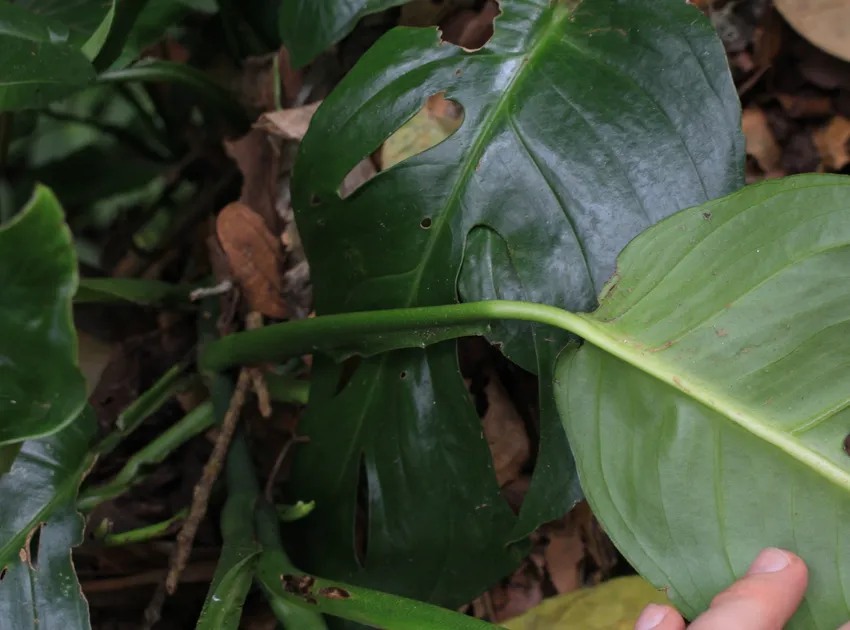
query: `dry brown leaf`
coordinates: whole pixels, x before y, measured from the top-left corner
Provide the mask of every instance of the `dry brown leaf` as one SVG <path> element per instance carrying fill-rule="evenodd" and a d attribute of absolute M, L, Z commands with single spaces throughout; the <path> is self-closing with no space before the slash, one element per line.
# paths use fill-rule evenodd
<path fill-rule="evenodd" d="M 234 141 L 225 140 L 224 145 L 228 154 L 236 163 L 243 176 L 243 182 L 239 201 L 249 207 L 263 219 L 268 229 L 275 233 L 280 233 L 280 221 L 275 207 L 277 195 L 277 182 L 279 163 L 278 156 L 271 146 L 264 132 L 253 128 L 248 134 Z"/>
<path fill-rule="evenodd" d="M 750 107 L 743 110 L 742 127 L 746 140 L 746 152 L 756 160 L 763 171 L 769 174 L 781 170 L 781 149 L 775 138 L 764 113 L 760 108 Z"/>
<path fill-rule="evenodd" d="M 306 133 L 313 115 L 321 104 L 321 101 L 300 107 L 268 112 L 261 115 L 254 127 L 276 137 L 286 140 L 301 141 Z"/>
<path fill-rule="evenodd" d="M 517 479 L 522 468 L 530 457 L 530 443 L 523 420 L 494 371 L 490 371 L 488 384 L 484 388 L 489 406 L 482 420 L 485 437 L 490 447 L 498 484 L 500 488 Z"/>
<path fill-rule="evenodd" d="M 282 246 L 279 240 L 270 232 L 263 219 L 244 203 L 235 202 L 228 205 L 219 213 L 216 224 L 217 235 L 228 260 L 234 279 L 239 283 L 252 310 L 258 311 L 269 317 L 280 319 L 287 317 L 287 309 L 282 296 L 283 281 L 282 272 Z"/>
<path fill-rule="evenodd" d="M 567 593 L 581 587 L 581 564 L 585 556 L 585 548 L 580 529 L 568 518 L 565 527 L 548 531 L 549 542 L 544 551 L 544 555 L 550 578 L 558 593 Z"/>
<path fill-rule="evenodd" d="M 815 144 L 821 156 L 823 166 L 825 170 L 837 171 L 845 167 L 850 161 L 850 153 L 848 149 L 850 145 L 850 120 L 841 116 L 836 116 L 824 127 L 815 130 L 812 135 Z"/>
<path fill-rule="evenodd" d="M 264 113 L 254 125 L 255 129 L 259 130 L 286 141 L 300 142 L 308 130 L 311 119 L 322 102 L 317 102 L 301 107 Z M 340 197 L 344 199 L 377 173 L 375 166 L 371 159 L 366 158 L 353 168 L 341 185 L 339 191 Z"/>
<path fill-rule="evenodd" d="M 814 45 L 839 58 L 850 61 L 850 2 L 846 0 L 775 0 L 775 5 L 778 10 L 794 29 Z"/>

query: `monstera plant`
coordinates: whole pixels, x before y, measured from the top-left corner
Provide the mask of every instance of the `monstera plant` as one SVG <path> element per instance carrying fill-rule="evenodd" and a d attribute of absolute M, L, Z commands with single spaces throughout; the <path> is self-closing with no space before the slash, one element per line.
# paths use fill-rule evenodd
<path fill-rule="evenodd" d="M 309 397 L 298 431 L 310 440 L 298 446 L 286 488 L 299 517 L 283 518 L 259 488 L 249 441 L 238 431 L 228 451 L 221 527 L 223 550 L 197 628 L 236 629 L 250 589 L 259 587 L 285 628 L 313 630 L 339 622 L 386 628 L 485 628 L 490 624 L 452 611 L 516 568 L 527 549 L 529 533 L 586 497 L 611 539 L 634 567 L 692 619 L 745 570 L 760 549 L 774 545 L 797 552 L 810 566 L 811 586 L 791 630 L 832 630 L 850 617 L 847 538 L 850 526 L 850 455 L 847 450 L 850 308 L 850 178 L 826 175 L 797 176 L 744 187 L 740 108 L 721 44 L 699 9 L 677 0 L 502 0 L 492 39 L 476 51 L 445 43 L 436 28 L 393 27 L 371 46 L 317 109 L 295 161 L 291 192 L 299 234 L 309 262 L 317 316 L 219 336 L 211 298 L 199 310 L 198 360 L 177 364 L 121 414 L 112 433 L 99 437 L 78 363 L 72 304 L 121 300 L 155 306 L 178 300 L 188 309 L 188 287 L 147 280 L 79 280 L 75 246 L 56 194 L 38 185 L 28 205 L 0 227 L 0 408 L 0 498 L 9 508 L 0 515 L 0 616 L 26 629 L 61 619 L 75 629 L 89 624 L 68 551 L 81 539 L 83 513 L 126 492 L 169 452 L 226 417 L 234 387 L 229 370 L 313 354 Z M 86 16 L 34 1 L 0 4 L 9 80 L 0 83 L 0 116 L 43 106 L 89 86 L 168 80 L 189 86 L 236 131 L 246 129 L 247 114 L 211 77 L 184 65 L 163 61 L 130 63 L 150 33 L 165 28 L 157 19 L 165 5 L 201 6 L 224 26 L 243 11 L 240 29 L 256 45 L 272 22 L 296 67 L 347 38 L 362 17 L 404 4 L 404 0 L 285 0 L 279 3 L 124 2 L 86 4 Z M 482 335 L 513 362 L 539 377 L 540 448 L 529 492 L 516 516 L 499 492 L 481 424 L 459 369 L 457 338 Z M 461 126 L 440 144 L 388 168 L 346 196 L 339 193 L 346 176 L 438 93 L 464 110 Z M 130 459 L 111 481 L 79 487 L 89 470 L 179 389 L 203 381 L 211 396 Z"/>

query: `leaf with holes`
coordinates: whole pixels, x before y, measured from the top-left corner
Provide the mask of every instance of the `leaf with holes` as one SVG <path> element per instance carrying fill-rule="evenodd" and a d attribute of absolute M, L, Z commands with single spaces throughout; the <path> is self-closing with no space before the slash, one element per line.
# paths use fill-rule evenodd
<path fill-rule="evenodd" d="M 86 398 L 85 380 L 77 364 L 77 341 L 72 319 L 71 302 L 77 287 L 76 256 L 60 205 L 49 189 L 39 185 L 28 205 L 10 222 L 0 227 L 0 446 L 56 432 L 73 420 L 83 408 Z"/>
<path fill-rule="evenodd" d="M 712 597 L 742 575 L 762 547 L 775 546 L 795 551 L 807 562 L 810 576 L 806 599 L 787 628 L 791 630 L 832 630 L 850 619 L 850 458 L 844 449 L 850 418 L 850 177 L 808 175 L 755 185 L 721 200 L 681 212 L 641 234 L 620 256 L 618 271 L 605 288 L 598 312 L 582 316 L 585 345 L 565 351 L 557 365 L 558 404 L 592 509 L 628 560 L 657 587 L 663 588 L 690 619 L 708 607 Z"/>
<path fill-rule="evenodd" d="M 0 567 L 5 567 L 5 574 L 0 584 L 0 617 L 8 627 L 18 630 L 35 630 L 39 628 L 64 627 L 82 630 L 89 627 L 87 606 L 73 568 L 70 548 L 82 542 L 83 520 L 76 511 L 75 502 L 80 481 L 94 462 L 88 450 L 96 432 L 96 422 L 93 411 L 89 407 L 68 427 L 49 437 L 25 442 L 10 472 L 0 478 L 0 494 L 3 498 L 4 509 L 0 513 Z"/>
<path fill-rule="evenodd" d="M 678 0 L 551 2 L 547 0 L 504 0 L 492 41 L 473 54 L 439 41 L 436 29 L 393 29 L 368 51 L 316 113 L 295 167 L 293 194 L 299 228 L 310 261 L 318 314 L 452 303 L 458 299 L 457 279 L 463 263 L 464 299 L 521 295 L 530 300 L 578 310 L 593 308 L 597 291 L 613 271 L 617 252 L 642 229 L 682 208 L 731 192 L 741 185 L 743 151 L 738 102 L 720 42 L 698 10 Z M 451 606 L 462 603 L 511 569 L 518 551 L 508 546 L 543 520 L 563 514 L 577 497 L 569 450 L 554 412 L 544 415 L 544 446 L 519 522 L 498 492 L 481 426 L 459 371 L 454 341 L 419 350 L 407 350 L 363 360 L 353 371 L 316 359 L 310 404 L 300 427 L 313 441 L 298 448 L 293 473 L 293 499 L 314 499 L 318 508 L 302 525 L 312 557 L 301 558 L 303 567 L 321 574 Z M 443 143 L 382 173 L 342 200 L 337 192 L 348 171 L 415 115 L 431 95 L 442 92 L 465 108 L 463 125 Z M 536 352 L 525 350 L 525 365 L 544 374 L 566 338 L 534 331 Z M 520 330 L 505 346 L 508 356 L 532 333 Z M 362 471 L 363 483 L 359 502 L 356 482 Z"/>
<path fill-rule="evenodd" d="M 342 2 L 335 0 L 282 0 L 279 11 L 279 28 L 282 42 L 290 53 L 293 66 L 300 67 L 310 62 L 327 48 L 335 44 L 352 31 L 359 20 L 367 15 L 404 4 L 409 0 L 349 0 Z"/>

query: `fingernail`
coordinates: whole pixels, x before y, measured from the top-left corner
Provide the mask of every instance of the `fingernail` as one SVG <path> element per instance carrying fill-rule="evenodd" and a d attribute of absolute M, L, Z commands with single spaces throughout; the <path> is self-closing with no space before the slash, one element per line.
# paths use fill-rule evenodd
<path fill-rule="evenodd" d="M 772 573 L 780 571 L 789 566 L 790 562 L 790 558 L 786 553 L 781 550 L 773 548 L 769 548 L 762 551 L 757 557 L 749 569 L 748 574 L 757 574 Z"/>
<path fill-rule="evenodd" d="M 651 630 L 659 626 L 671 611 L 668 607 L 650 604 L 644 610 L 635 624 L 635 630 Z"/>

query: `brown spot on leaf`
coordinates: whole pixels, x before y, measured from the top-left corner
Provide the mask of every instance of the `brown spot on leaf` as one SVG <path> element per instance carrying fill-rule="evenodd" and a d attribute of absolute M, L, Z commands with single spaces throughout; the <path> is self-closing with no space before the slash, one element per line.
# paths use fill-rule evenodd
<path fill-rule="evenodd" d="M 312 603 L 316 603 L 316 599 L 312 597 L 312 589 L 315 583 L 315 578 L 308 575 L 297 575 L 287 574 L 280 577 L 285 592 L 302 597 L 309 600 L 312 599 Z"/>
<path fill-rule="evenodd" d="M 717 328 L 716 333 L 718 337 L 724 337 L 728 335 L 728 331 L 724 329 L 718 329 Z"/>
<path fill-rule="evenodd" d="M 710 212 L 703 212 L 702 215 L 703 219 L 707 221 L 711 221 L 712 217 L 712 213 Z"/>
<path fill-rule="evenodd" d="M 341 600 L 348 599 L 351 595 L 349 591 L 345 589 L 337 587 L 324 587 L 319 589 L 318 595 L 330 599 Z"/>

